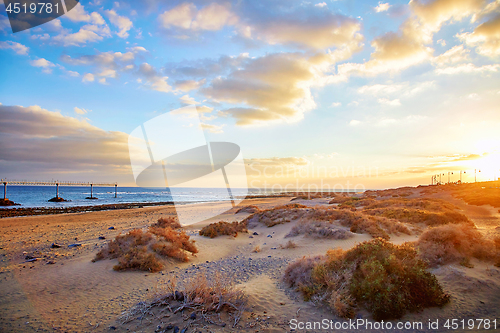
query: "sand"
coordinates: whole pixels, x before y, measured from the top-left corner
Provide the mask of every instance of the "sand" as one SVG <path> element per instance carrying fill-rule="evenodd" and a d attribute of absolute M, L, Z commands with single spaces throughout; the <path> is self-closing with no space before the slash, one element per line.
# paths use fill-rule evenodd
<path fill-rule="evenodd" d="M 268 228 L 261 225 L 235 237 L 226 236 L 210 239 L 197 235 L 200 228 L 214 221 L 241 221 L 250 214 L 244 213 L 235 214 L 236 208 L 212 220 L 187 227 L 187 233 L 195 239 L 200 252 L 187 263 L 168 262 L 164 270 L 157 273 L 112 271 L 116 260 L 91 261 L 99 249 L 118 234 L 137 228 L 146 228 L 160 217 L 175 214 L 172 206 L 160 206 L 132 209 L 69 214 L 22 217 L 0 219 L 0 332 L 106 332 L 113 330 L 120 332 L 156 332 L 158 324 L 163 328 L 169 323 L 183 328 L 189 326 L 187 332 L 279 332 L 290 331 L 289 321 L 293 319 L 303 321 L 340 320 L 325 307 L 302 301 L 302 297 L 281 284 L 281 277 L 287 264 L 302 256 L 324 254 L 327 249 L 338 247 L 348 249 L 360 242 L 371 239 L 370 235 L 358 234 L 346 240 L 313 239 L 306 236 L 293 237 L 297 247 L 292 249 L 280 249 L 289 240 L 284 238 L 296 222 L 287 223 Z M 201 320 L 189 320 L 181 315 L 167 315 L 137 319 L 125 324 L 120 319 L 120 315 L 138 303 L 148 299 L 157 286 L 175 277 L 182 282 L 199 272 L 211 273 L 220 272 L 230 275 L 232 280 L 248 297 L 247 309 L 236 329 L 228 319 L 225 327 L 208 325 Z M 441 309 L 435 308 L 405 315 L 401 321 L 424 322 L 424 331 L 448 331 L 441 326 L 440 330 L 425 329 L 428 321 L 469 318 L 496 319 L 500 327 L 500 268 L 473 260 L 474 268 L 467 268 L 457 265 L 448 265 L 433 270 L 446 292 L 451 293 L 451 302 Z M 458 205 L 476 224 L 484 234 L 495 234 L 500 223 L 498 211 L 488 206 L 470 206 L 443 192 L 429 195 L 439 197 Z M 288 203 L 290 198 L 263 198 L 247 200 L 240 207 L 250 204 L 265 208 Z M 294 200 L 308 206 L 327 205 L 328 199 Z M 416 235 L 391 237 L 391 242 L 398 243 L 416 240 Z M 358 318 L 371 320 L 370 313 L 361 310 Z M 196 205 L 191 209 L 205 209 L 218 203 Z M 422 189 L 411 189 L 411 197 L 419 197 Z M 33 262 L 26 262 L 26 256 L 40 258 Z M 52 243 L 60 244 L 61 248 L 51 248 Z M 258 246 L 261 252 L 252 252 Z M 82 246 L 67 247 L 76 243 Z"/>

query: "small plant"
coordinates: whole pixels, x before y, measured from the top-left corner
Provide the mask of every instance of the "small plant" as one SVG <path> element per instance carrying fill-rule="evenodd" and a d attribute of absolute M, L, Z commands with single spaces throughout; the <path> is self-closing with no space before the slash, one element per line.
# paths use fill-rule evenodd
<path fill-rule="evenodd" d="M 169 216 L 165 218 L 162 218 L 164 217 L 159 218 L 157 222 L 150 226 L 155 227 L 164 228 L 168 228 L 167 227 L 174 229 L 178 229 L 183 227 L 182 226 L 178 221 L 176 218 Z"/>
<path fill-rule="evenodd" d="M 257 245 L 253 250 L 252 252 L 254 253 L 258 253 L 262 251 L 261 250 L 260 246 Z"/>
<path fill-rule="evenodd" d="M 399 319 L 408 311 L 416 311 L 426 307 L 441 306 L 449 302 L 449 295 L 444 293 L 435 276 L 426 270 L 426 263 L 418 258 L 417 252 L 411 244 L 395 245 L 379 238 L 371 241 L 361 243 L 346 252 L 340 249 L 329 250 L 325 256 L 300 259 L 288 266 L 283 280 L 303 293 L 305 300 L 309 299 L 326 302 L 337 315 L 347 318 L 354 318 L 356 304 L 362 305 L 372 313 L 375 320 Z"/>
<path fill-rule="evenodd" d="M 495 241 L 485 239 L 483 235 L 475 228 L 467 224 L 453 225 L 449 224 L 432 228 L 427 230 L 421 235 L 416 243 L 418 248 L 420 257 L 425 260 L 433 267 L 446 264 L 455 263 L 467 263 L 472 257 L 480 260 L 493 261 L 500 257 L 500 250 L 495 245 Z"/>
<path fill-rule="evenodd" d="M 114 270 L 140 270 L 154 272 L 162 270 L 164 266 L 161 260 L 163 258 L 172 258 L 184 262 L 189 260 L 187 253 L 195 254 L 199 252 L 193 239 L 192 241 L 189 236 L 185 234 L 184 230 L 174 229 L 170 226 L 166 227 L 162 227 L 160 222 L 149 227 L 148 231 L 145 232 L 139 229 L 135 229 L 124 235 L 118 235 L 115 239 L 110 241 L 107 246 L 100 250 L 92 261 L 94 262 L 105 259 L 118 259 L 118 264 L 113 267 Z M 169 220 L 167 224 L 172 225 Z"/>
<path fill-rule="evenodd" d="M 199 235 L 208 237 L 213 238 L 223 235 L 228 235 L 236 237 L 238 234 L 238 232 L 248 232 L 245 222 L 233 222 L 231 223 L 227 222 L 221 221 L 216 223 L 212 223 L 204 227 L 199 231 Z"/>
<path fill-rule="evenodd" d="M 290 240 L 284 245 L 281 245 L 280 243 L 280 248 L 283 249 L 292 249 L 297 247 L 297 244 L 294 242 Z"/>

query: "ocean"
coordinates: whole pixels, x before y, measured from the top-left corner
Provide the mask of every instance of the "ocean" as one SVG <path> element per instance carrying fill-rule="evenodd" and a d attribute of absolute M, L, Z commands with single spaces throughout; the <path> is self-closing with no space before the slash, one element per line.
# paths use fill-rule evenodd
<path fill-rule="evenodd" d="M 90 187 L 76 186 L 59 186 L 59 197 L 72 201 L 56 203 L 47 201 L 56 196 L 56 186 L 31 186 L 7 185 L 7 198 L 22 205 L 13 207 L 62 207 L 85 206 L 122 203 L 170 202 L 172 198 L 168 189 L 162 188 L 117 187 L 117 198 L 115 198 L 115 187 L 100 187 L 94 186 L 93 191 L 93 196 L 99 198 L 95 200 L 84 199 L 90 196 Z M 184 203 L 220 201 L 224 200 L 227 195 L 227 189 L 221 188 L 184 188 L 180 194 Z M 237 197 L 244 195 L 244 190 L 232 189 L 233 195 Z M 249 190 L 249 194 L 259 194 L 259 192 L 254 190 Z M 3 191 L 3 185 L 0 189 Z"/>

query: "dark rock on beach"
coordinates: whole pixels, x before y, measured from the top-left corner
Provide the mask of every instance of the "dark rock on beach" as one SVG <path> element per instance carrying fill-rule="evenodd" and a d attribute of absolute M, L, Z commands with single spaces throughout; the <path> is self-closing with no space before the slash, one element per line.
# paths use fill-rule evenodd
<path fill-rule="evenodd" d="M 50 199 L 49 198 L 48 202 L 68 202 L 69 200 L 64 199 L 61 197 L 54 197 Z"/>
<path fill-rule="evenodd" d="M 14 202 L 6 198 L 7 199 L 0 199 L 0 206 L 10 206 L 21 205 L 19 204 Z"/>

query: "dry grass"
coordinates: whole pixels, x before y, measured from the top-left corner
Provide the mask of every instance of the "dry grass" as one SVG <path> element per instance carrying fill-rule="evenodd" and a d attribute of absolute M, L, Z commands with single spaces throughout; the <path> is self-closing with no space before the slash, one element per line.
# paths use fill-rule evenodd
<path fill-rule="evenodd" d="M 473 258 L 486 261 L 496 261 L 500 260 L 500 245 L 494 243 L 497 240 L 488 240 L 474 227 L 467 224 L 453 225 L 449 224 L 429 229 L 422 234 L 416 243 L 418 248 L 420 257 L 428 262 L 432 267 L 453 263 L 461 263 L 465 266 Z"/>
<path fill-rule="evenodd" d="M 178 221 L 176 218 L 169 216 L 165 218 L 162 218 L 164 217 L 158 219 L 158 221 L 151 226 L 153 227 L 166 228 L 168 227 L 173 229 L 177 229 L 182 228 L 182 226 Z"/>
<path fill-rule="evenodd" d="M 419 258 L 416 251 L 411 244 L 395 245 L 379 238 L 368 242 L 364 242 L 347 251 L 339 249 L 329 250 L 325 256 L 302 258 L 289 265 L 285 272 L 284 281 L 301 292 L 305 299 L 327 304 L 337 315 L 347 318 L 354 318 L 356 311 L 356 304 L 363 306 L 372 313 L 375 320 L 383 320 L 400 318 L 408 311 L 417 311 L 426 307 L 441 306 L 449 302 L 449 295 L 445 294 L 434 275 L 426 270 L 426 263 Z"/>
<path fill-rule="evenodd" d="M 171 258 L 185 262 L 189 260 L 188 253 L 194 254 L 199 252 L 194 242 L 183 230 L 175 230 L 170 227 L 160 227 L 157 222 L 146 232 L 139 229 L 135 229 L 124 235 L 119 235 L 96 254 L 93 262 L 105 259 L 118 259 L 118 264 L 113 267 L 114 270 L 138 270 L 154 272 L 162 270 L 164 266 L 161 259 L 166 258 Z"/>
<path fill-rule="evenodd" d="M 290 240 L 284 245 L 281 244 L 279 245 L 280 249 L 293 249 L 297 247 L 297 244 L 294 242 Z"/>
<path fill-rule="evenodd" d="M 242 213 L 248 213 L 252 214 L 262 211 L 257 206 L 253 205 L 249 205 L 241 208 L 237 210 L 235 214 Z"/>
<path fill-rule="evenodd" d="M 247 217 L 243 222 L 247 224 L 250 228 L 257 225 L 257 223 L 262 223 L 268 227 L 272 227 L 276 225 L 290 222 L 290 221 L 298 218 L 304 214 L 305 210 L 311 208 L 304 205 L 295 203 L 295 204 L 282 205 L 258 212 Z"/>
<path fill-rule="evenodd" d="M 144 327 L 143 320 L 153 319 L 158 319 L 158 313 L 163 313 L 168 312 L 167 317 L 182 313 L 189 316 L 194 313 L 199 318 L 206 323 L 222 326 L 221 314 L 226 314 L 232 318 L 233 322 L 233 328 L 237 325 L 245 309 L 246 297 L 241 290 L 235 288 L 229 276 L 224 276 L 218 273 L 208 276 L 201 272 L 179 285 L 175 279 L 167 282 L 156 287 L 149 300 L 138 304 L 130 310 L 122 314 L 121 319 L 122 323 L 128 323 L 136 320 L 140 320 L 139 326 Z"/>
<path fill-rule="evenodd" d="M 463 184 L 456 186 L 450 186 L 449 189 L 451 189 L 453 196 L 459 198 L 472 205 L 490 205 L 497 208 L 500 207 L 500 181 L 494 182 L 486 182 L 470 184 Z"/>
<path fill-rule="evenodd" d="M 291 230 L 285 237 L 292 237 L 300 235 L 305 235 L 309 237 L 317 238 L 338 239 L 346 239 L 354 236 L 352 233 L 346 230 L 339 227 L 331 222 L 319 221 L 310 221 L 302 220 L 294 226 Z"/>
<path fill-rule="evenodd" d="M 210 224 L 201 229 L 199 233 L 202 236 L 213 238 L 224 235 L 228 235 L 236 237 L 238 234 L 238 232 L 248 232 L 246 222 L 233 222 L 231 223 L 227 222 L 222 221 Z"/>

